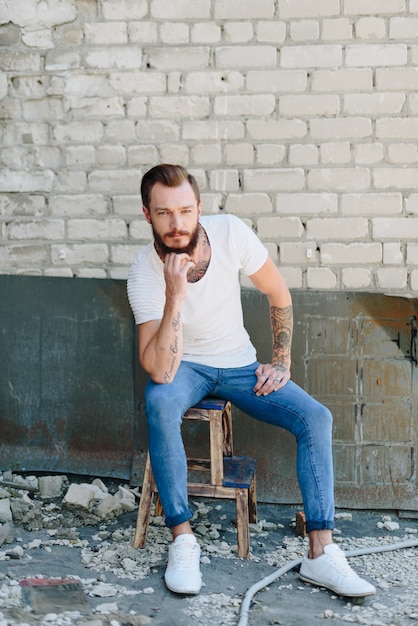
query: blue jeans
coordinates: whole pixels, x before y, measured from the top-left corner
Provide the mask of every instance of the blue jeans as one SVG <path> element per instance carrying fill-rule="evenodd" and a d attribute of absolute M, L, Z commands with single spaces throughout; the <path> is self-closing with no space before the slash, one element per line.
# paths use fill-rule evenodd
<path fill-rule="evenodd" d="M 282 388 L 266 396 L 256 396 L 253 390 L 256 380 L 255 372 L 259 362 L 244 367 L 220 369 L 182 361 L 172 383 L 159 385 L 149 380 L 145 390 L 150 459 L 165 516 L 167 526 L 171 528 L 190 519 L 192 515 L 188 502 L 187 487 L 187 462 L 181 431 L 182 418 L 187 409 L 199 402 L 203 397 L 210 395 L 229 400 L 244 413 L 256 419 L 288 430 L 295 436 L 297 445 L 297 475 L 302 496 L 307 527 L 307 531 L 329 529 L 334 529 L 334 495 L 332 453 L 332 416 L 328 409 L 314 399 L 291 380 Z"/>

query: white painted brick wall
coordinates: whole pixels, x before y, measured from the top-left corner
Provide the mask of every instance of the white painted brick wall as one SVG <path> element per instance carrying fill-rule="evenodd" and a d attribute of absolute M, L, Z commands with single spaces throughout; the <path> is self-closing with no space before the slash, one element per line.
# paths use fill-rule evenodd
<path fill-rule="evenodd" d="M 48 0 L 48 13 L 31 0 L 4 0 L 0 17 L 0 107 L 0 273 L 124 278 L 136 251 L 150 239 L 150 229 L 141 215 L 139 188 L 141 174 L 159 161 L 178 161 L 194 172 L 201 186 L 205 213 L 230 212 L 244 218 L 259 234 L 292 288 L 390 291 L 412 295 L 418 290 L 418 0 L 316 0 L 257 0 L 98 0 L 94 3 L 71 0 Z"/>

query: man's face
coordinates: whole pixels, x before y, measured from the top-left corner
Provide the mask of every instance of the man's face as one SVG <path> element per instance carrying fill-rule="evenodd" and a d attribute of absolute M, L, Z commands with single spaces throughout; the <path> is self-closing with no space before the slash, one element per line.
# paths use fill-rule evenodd
<path fill-rule="evenodd" d="M 199 217 L 201 213 L 201 205 L 197 203 L 193 190 L 188 181 L 184 181 L 179 187 L 167 187 L 157 182 L 151 190 L 149 208 L 143 207 L 143 211 L 147 221 L 151 224 L 155 241 L 159 252 L 165 255 L 171 252 L 192 254 L 197 244 L 199 229 Z"/>

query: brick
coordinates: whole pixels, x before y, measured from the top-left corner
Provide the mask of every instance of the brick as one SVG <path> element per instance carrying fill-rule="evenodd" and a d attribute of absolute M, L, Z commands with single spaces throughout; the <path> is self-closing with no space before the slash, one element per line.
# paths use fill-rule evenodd
<path fill-rule="evenodd" d="M 214 115 L 226 117 L 229 116 L 250 116 L 254 117 L 259 116 L 270 116 L 274 111 L 276 102 L 274 94 L 256 95 L 247 95 L 244 94 L 240 95 L 216 96 L 214 99 Z"/>
<path fill-rule="evenodd" d="M 150 241 L 152 238 L 152 232 L 151 227 L 145 219 L 139 220 L 134 220 L 130 222 L 129 227 L 129 237 L 133 239 L 140 240 Z M 119 257 L 119 263 L 121 260 Z"/>
<path fill-rule="evenodd" d="M 330 214 L 336 214 L 338 210 L 338 198 L 337 194 L 323 193 L 324 194 L 306 193 L 294 193 L 288 194 L 284 193 L 275 195 L 275 210 L 281 214 L 294 214 L 298 215 L 311 214 L 316 215 L 321 213 Z"/>
<path fill-rule="evenodd" d="M 97 23 L 88 23 L 84 24 L 84 34 L 86 43 L 91 44 L 120 44 L 127 43 L 128 39 L 126 22 L 101 22 Z"/>
<path fill-rule="evenodd" d="M 345 240 L 355 241 L 369 238 L 369 224 L 367 218 L 312 218 L 307 221 L 306 226 L 306 234 L 309 239 L 316 239 L 320 241 Z"/>
<path fill-rule="evenodd" d="M 402 44 L 351 44 L 346 47 L 346 65 L 349 67 L 363 67 L 394 66 L 405 65 L 407 61 L 408 50 L 406 45 Z"/>
<path fill-rule="evenodd" d="M 6 48 L 0 50 L 0 66 L 4 72 L 39 72 L 42 66 L 40 53 L 35 51 L 29 51 L 27 50 L 20 52 L 16 50 Z"/>
<path fill-rule="evenodd" d="M 125 221 L 121 219 L 69 219 L 67 225 L 67 234 L 69 239 L 86 241 L 84 240 L 101 240 L 126 238 L 127 233 L 127 229 Z"/>
<path fill-rule="evenodd" d="M 224 199 L 222 193 L 201 193 L 202 210 L 203 214 L 216 214 L 223 209 L 223 205 Z"/>
<path fill-rule="evenodd" d="M 209 115 L 210 107 L 210 103 L 208 97 L 201 97 L 197 96 L 177 96 L 151 97 L 149 100 L 149 114 L 151 118 L 182 119 L 188 118 L 195 119 L 204 118 Z"/>
<path fill-rule="evenodd" d="M 307 270 L 307 284 L 308 288 L 315 289 L 335 289 L 337 285 L 337 276 L 331 269 L 327 268 L 317 268 L 309 267 Z"/>
<path fill-rule="evenodd" d="M 396 218 L 383 218 L 377 217 L 372 219 L 372 235 L 373 239 L 386 240 L 384 239 L 395 240 L 414 240 L 418 239 L 418 218 L 406 218 L 402 217 Z"/>
<path fill-rule="evenodd" d="M 168 162 L 170 161 L 178 163 L 186 167 L 190 161 L 189 148 L 188 144 L 178 144 L 180 143 L 170 144 L 167 143 L 159 148 L 160 156 L 160 160 L 163 162 Z"/>
<path fill-rule="evenodd" d="M 191 40 L 193 43 L 206 44 L 213 44 L 218 43 L 221 39 L 222 35 L 220 26 L 212 22 L 202 22 L 202 23 L 191 24 Z"/>
<path fill-rule="evenodd" d="M 137 192 L 140 182 L 140 173 L 136 170 L 96 170 L 88 173 L 88 180 L 89 190 L 93 192 L 112 193 L 120 193 Z"/>
<path fill-rule="evenodd" d="M 351 117 L 349 118 L 325 119 L 312 119 L 310 122 L 311 135 L 313 138 L 331 140 L 349 139 L 351 140 L 363 138 L 370 138 L 373 134 L 373 130 L 371 120 L 363 117 Z"/>
<path fill-rule="evenodd" d="M 47 248 L 45 244 L 37 245 L 29 244 L 27 245 L 11 245 L 8 249 L 8 266 L 15 268 L 15 267 L 19 268 L 26 265 L 35 266 L 43 266 L 48 262 L 49 258 Z"/>
<path fill-rule="evenodd" d="M 281 67 L 286 68 L 311 68 L 338 67 L 342 65 L 342 45 L 324 44 L 326 45 L 306 45 L 282 46 L 280 53 L 280 59 Z"/>
<path fill-rule="evenodd" d="M 396 143 L 388 146 L 387 151 L 388 158 L 388 162 L 393 163 L 405 164 L 412 163 L 416 163 L 418 160 L 418 146 L 414 143 Z"/>
<path fill-rule="evenodd" d="M 353 37 L 353 27 L 349 19 L 345 18 L 333 18 L 331 19 L 324 19 L 322 22 L 322 39 L 325 41 L 336 41 L 351 40 Z"/>
<path fill-rule="evenodd" d="M 136 20 L 144 18 L 148 11 L 148 4 L 147 0 L 102 0 L 102 7 L 103 17 L 107 20 Z"/>
<path fill-rule="evenodd" d="M 396 289 L 394 290 L 405 289 L 407 286 L 407 269 L 405 268 L 392 267 L 392 268 L 387 267 L 385 268 L 378 268 L 376 273 L 378 286 L 383 289 Z"/>
<path fill-rule="evenodd" d="M 307 72 L 303 70 L 282 70 L 251 70 L 247 72 L 246 86 L 249 91 L 254 92 L 264 92 L 268 89 L 275 93 L 290 92 L 302 92 L 306 91 L 308 82 L 307 79 Z"/>
<path fill-rule="evenodd" d="M 205 46 L 197 47 L 190 46 L 176 47 L 170 46 L 168 47 L 162 47 L 150 48 L 147 52 L 148 63 L 150 68 L 164 70 L 176 69 L 189 70 L 193 69 L 204 68 L 209 65 L 209 48 Z"/>
<path fill-rule="evenodd" d="M 290 23 L 290 40 L 295 41 L 315 41 L 319 39 L 320 33 L 319 22 L 316 20 L 298 20 L 298 21 Z"/>
<path fill-rule="evenodd" d="M 389 20 L 389 37 L 392 39 L 399 39 L 403 40 L 410 39 L 416 41 L 418 34 L 418 17 L 413 17 L 410 16 L 406 17 L 394 17 Z"/>
<path fill-rule="evenodd" d="M 410 278 L 410 289 L 415 292 L 418 291 L 418 270 L 415 270 L 415 269 L 411 271 Z"/>
<path fill-rule="evenodd" d="M 187 93 L 210 94 L 218 94 L 224 92 L 236 92 L 242 90 L 244 83 L 244 77 L 241 72 L 227 71 L 213 71 L 207 72 L 191 72 L 186 75 L 184 82 L 184 88 Z"/>
<path fill-rule="evenodd" d="M 286 146 L 277 144 L 278 143 L 271 144 L 265 143 L 267 144 L 256 144 L 256 161 L 257 165 L 262 166 L 275 164 L 276 165 L 284 161 L 286 154 Z"/>
<path fill-rule="evenodd" d="M 52 131 L 54 140 L 61 144 L 66 143 L 93 143 L 100 142 L 103 137 L 103 124 L 98 121 L 82 121 L 78 122 L 71 122 L 67 124 L 58 124 L 54 126 Z"/>
<path fill-rule="evenodd" d="M 344 5 L 344 13 L 348 15 L 361 15 L 380 14 L 401 13 L 405 11 L 405 0 L 369 0 L 366 5 L 363 0 L 345 0 Z"/>
<path fill-rule="evenodd" d="M 81 56 L 80 51 L 72 49 L 54 49 L 48 52 L 45 57 L 45 70 L 53 72 L 70 70 L 71 69 L 76 69 L 81 67 Z"/>
<path fill-rule="evenodd" d="M 40 217 L 45 214 L 46 206 L 46 200 L 44 196 L 38 195 L 14 194 L 8 195 L 4 194 L 0 196 L 0 215 L 15 216 Z"/>
<path fill-rule="evenodd" d="M 4 169 L 0 173 L 0 192 L 32 193 L 33 192 L 51 192 L 54 181 L 54 173 L 50 170 L 45 170 L 40 172 L 12 171 Z"/>
<path fill-rule="evenodd" d="M 235 69 L 264 67 L 262 68 L 275 67 L 277 60 L 277 51 L 275 47 L 266 45 L 250 46 L 240 46 L 220 46 L 215 49 L 215 66 L 221 68 L 228 68 Z"/>
<path fill-rule="evenodd" d="M 111 246 L 111 258 L 112 262 L 121 265 L 125 265 L 129 267 L 133 262 L 136 256 L 140 250 L 141 246 L 129 244 L 118 244 Z"/>
<path fill-rule="evenodd" d="M 181 45 L 189 43 L 189 25 L 183 22 L 181 23 L 166 22 L 161 24 L 159 30 L 160 38 L 162 43 L 172 45 Z"/>
<path fill-rule="evenodd" d="M 280 261 L 284 264 L 297 264 L 301 266 L 307 265 L 311 263 L 316 263 L 316 256 L 314 252 L 317 246 L 315 242 L 306 241 L 302 242 L 294 242 L 288 243 L 284 242 L 280 243 Z"/>
<path fill-rule="evenodd" d="M 142 201 L 140 195 L 117 195 L 113 197 L 113 211 L 115 215 L 126 216 L 138 216 L 143 213 L 141 209 L 142 205 Z"/>
<path fill-rule="evenodd" d="M 412 193 L 412 194 L 405 198 L 405 209 L 407 214 L 418 214 L 418 194 L 414 193 Z"/>
<path fill-rule="evenodd" d="M 377 243 L 351 243 L 347 244 L 337 243 L 328 243 L 321 246 L 321 262 L 326 265 L 342 264 L 346 265 L 371 264 L 378 264 L 382 262 L 382 244 Z"/>
<path fill-rule="evenodd" d="M 344 93 L 367 92 L 372 91 L 373 87 L 373 73 L 371 69 L 343 69 L 317 70 L 312 73 L 312 92 L 340 92 Z"/>
<path fill-rule="evenodd" d="M 28 240 L 32 239 L 49 240 L 62 239 L 64 236 L 64 220 L 48 219 L 25 221 L 16 219 L 8 226 L 8 238 L 11 240 Z"/>
<path fill-rule="evenodd" d="M 114 120 L 110 121 L 104 128 L 104 140 L 108 142 L 117 142 L 129 143 L 135 140 L 136 136 L 136 131 L 135 122 L 132 120 Z"/>
<path fill-rule="evenodd" d="M 402 265 L 404 262 L 404 257 L 401 244 L 397 242 L 395 243 L 388 243 L 383 243 L 383 263 L 386 265 Z"/>
<path fill-rule="evenodd" d="M 97 165 L 105 167 L 110 167 L 112 168 L 124 166 L 126 163 L 126 150 L 124 146 L 102 145 L 98 146 L 95 152 L 96 160 Z"/>
<path fill-rule="evenodd" d="M 232 19 L 249 19 L 253 20 L 258 19 L 266 19 L 273 18 L 275 14 L 275 4 L 274 0 L 258 0 L 257 4 L 250 0 L 215 0 L 214 13 L 215 19 L 225 20 Z"/>
<path fill-rule="evenodd" d="M 227 197 L 225 205 L 225 212 L 240 215 L 257 215 L 267 213 L 272 213 L 272 205 L 270 197 L 264 193 L 252 193 L 236 194 L 230 193 Z"/>
<path fill-rule="evenodd" d="M 65 163 L 67 167 L 88 168 L 94 167 L 95 161 L 95 150 L 93 146 L 88 145 L 67 146 L 63 150 L 63 155 Z"/>
<path fill-rule="evenodd" d="M 341 200 L 341 215 L 358 215 L 362 216 L 371 215 L 397 215 L 401 214 L 403 209 L 402 202 L 402 195 L 400 192 L 390 193 L 382 193 L 368 192 L 370 193 L 346 194 L 342 195 Z"/>
<path fill-rule="evenodd" d="M 226 121 L 220 120 L 218 121 L 212 120 L 206 121 L 197 121 L 185 122 L 183 126 L 183 138 L 186 140 L 212 140 L 217 139 L 230 140 L 228 141 L 242 139 L 244 136 L 245 128 L 243 123 L 238 121 Z"/>
<path fill-rule="evenodd" d="M 140 121 L 136 122 L 136 137 L 142 142 L 149 141 L 158 143 L 168 141 L 173 141 L 179 139 L 180 131 L 178 124 L 172 121 L 158 121 L 148 120 L 146 121 Z"/>
<path fill-rule="evenodd" d="M 276 168 L 266 169 L 260 169 L 244 170 L 244 189 L 246 192 L 263 191 L 267 191 L 271 190 L 276 191 L 284 190 L 289 191 L 295 191 L 303 189 L 305 185 L 305 177 L 303 169 L 299 168 L 280 169 Z"/>
<path fill-rule="evenodd" d="M 416 91 L 418 88 L 418 67 L 408 67 L 404 68 L 376 68 L 376 88 L 379 90 L 393 90 Z"/>
<path fill-rule="evenodd" d="M 158 159 L 158 151 L 155 145 L 140 145 L 138 146 L 129 146 L 127 152 L 127 157 L 129 166 L 138 165 L 146 165 L 150 163 L 157 163 Z"/>
<path fill-rule="evenodd" d="M 276 45 L 285 41 L 286 37 L 286 26 L 285 22 L 281 22 L 277 20 L 273 21 L 259 21 L 256 25 L 256 37 L 258 42 L 263 43 L 275 43 Z"/>
<path fill-rule="evenodd" d="M 254 33 L 253 26 L 251 22 L 247 21 L 248 22 L 225 22 L 223 30 L 223 37 L 227 43 L 245 43 L 249 41 L 254 38 Z"/>
<path fill-rule="evenodd" d="M 268 141 L 291 139 L 301 139 L 307 135 L 307 124 L 301 120 L 278 120 L 272 119 L 270 120 L 249 120 L 246 125 L 249 137 L 255 140 Z"/>
<path fill-rule="evenodd" d="M 129 46 L 112 46 L 111 48 L 103 47 L 95 47 L 89 50 L 84 51 L 83 56 L 83 60 L 85 68 L 100 69 L 140 69 L 142 62 L 142 50 L 139 46 L 131 45 Z"/>
<path fill-rule="evenodd" d="M 142 118 L 146 117 L 147 111 L 147 107 L 148 101 L 146 97 L 136 97 L 130 99 L 127 104 L 126 111 L 127 117 L 132 118 Z"/>
<path fill-rule="evenodd" d="M 215 170 L 211 172 L 209 177 L 210 185 L 211 190 L 233 192 L 239 190 L 239 182 L 238 171 L 233 169 L 229 169 L 227 170 Z"/>
<path fill-rule="evenodd" d="M 200 144 L 191 148 L 192 161 L 200 165 L 204 164 L 209 165 L 213 165 L 217 166 L 221 163 L 222 159 L 222 151 L 221 147 L 218 143 L 212 144 Z"/>
<path fill-rule="evenodd" d="M 291 289 L 299 289 L 303 287 L 303 273 L 301 268 L 287 267 L 281 267 L 280 270 L 290 290 Z"/>
<path fill-rule="evenodd" d="M 87 264 L 94 266 L 106 264 L 109 260 L 109 253 L 107 244 L 103 243 L 84 243 L 80 244 L 67 244 L 51 245 L 51 258 L 53 265 L 64 266 L 82 265 Z M 62 256 L 62 252 L 64 252 L 65 256 L 63 260 Z"/>
<path fill-rule="evenodd" d="M 320 151 L 321 163 L 326 164 L 345 164 L 351 162 L 351 147 L 349 142 L 328 142 L 320 145 Z"/>
<path fill-rule="evenodd" d="M 158 39 L 157 28 L 157 23 L 145 20 L 137 22 L 129 20 L 128 23 L 128 37 L 130 42 L 134 43 L 138 43 L 142 45 L 156 43 Z"/>
<path fill-rule="evenodd" d="M 336 95 L 284 95 L 279 97 L 279 114 L 290 117 L 317 116 L 333 116 L 338 114 L 340 110 L 340 98 Z"/>
<path fill-rule="evenodd" d="M 294 144 L 289 147 L 289 151 L 288 160 L 290 165 L 313 165 L 318 164 L 319 160 L 319 151 L 316 145 L 310 144 Z"/>
<path fill-rule="evenodd" d="M 370 188 L 371 178 L 370 171 L 365 168 L 342 168 L 328 168 L 312 169 L 308 174 L 308 188 L 315 191 L 322 190 L 327 191 L 331 190 L 346 191 L 358 191 Z"/>
<path fill-rule="evenodd" d="M 372 94 L 348 94 L 344 96 L 344 100 L 343 111 L 350 115 L 369 115 L 375 117 L 382 115 L 395 115 L 401 113 L 406 100 L 405 94 L 399 93 L 376 93 Z"/>
<path fill-rule="evenodd" d="M 373 287 L 373 275 L 371 270 L 366 268 L 343 268 L 341 271 L 341 280 L 342 286 L 346 289 L 368 289 Z"/>
<path fill-rule="evenodd" d="M 297 217 L 279 217 L 273 216 L 271 217 L 259 217 L 257 220 L 257 227 L 258 235 L 262 238 L 279 240 L 299 238 L 304 234 L 304 229 L 301 220 Z"/>
<path fill-rule="evenodd" d="M 373 172 L 373 186 L 377 189 L 396 189 L 403 190 L 416 188 L 416 184 L 418 173 L 418 168 L 412 168 L 389 167 L 385 168 L 376 168 Z"/>
<path fill-rule="evenodd" d="M 340 9 L 338 0 L 319 0 L 313 4 L 306 3 L 305 0 L 281 0 L 279 7 L 279 17 L 282 19 L 289 19 L 315 17 L 327 16 L 340 14 Z"/>
<path fill-rule="evenodd" d="M 386 21 L 384 18 L 372 17 L 364 17 L 357 20 L 355 24 L 355 31 L 357 39 L 368 39 L 372 40 L 381 39 L 386 39 Z"/>
<path fill-rule="evenodd" d="M 405 139 L 409 140 L 418 138 L 418 118 L 384 118 L 376 121 L 376 137 L 384 139 L 397 139 L 395 140 Z"/>
<path fill-rule="evenodd" d="M 375 142 L 371 144 L 359 144 L 354 147 L 354 159 L 355 163 L 365 165 L 381 163 L 384 161 L 384 148 L 382 143 Z"/>
<path fill-rule="evenodd" d="M 210 16 L 211 4 L 210 0 L 194 0 L 191 2 L 188 0 L 178 0 L 174 3 L 168 2 L 165 0 L 151 0 L 150 6 L 151 12 L 151 16 L 158 19 L 169 19 L 171 20 L 186 19 L 192 20 L 197 19 L 208 19 Z"/>
<path fill-rule="evenodd" d="M 80 195 L 73 194 L 69 195 L 51 195 L 49 201 L 49 207 L 52 216 L 60 217 L 89 216 L 103 216 L 107 214 L 108 210 L 106 202 L 102 195 L 86 194 Z"/>
<path fill-rule="evenodd" d="M 411 243 L 407 243 L 407 263 L 411 265 L 418 265 L 418 244 Z"/>

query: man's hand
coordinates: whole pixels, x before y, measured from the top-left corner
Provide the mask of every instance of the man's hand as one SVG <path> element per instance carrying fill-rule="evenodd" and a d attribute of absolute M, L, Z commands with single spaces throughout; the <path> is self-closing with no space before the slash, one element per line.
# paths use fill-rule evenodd
<path fill-rule="evenodd" d="M 278 390 L 285 386 L 285 384 L 290 380 L 290 371 L 282 366 L 267 364 L 260 364 L 255 373 L 257 378 L 257 382 L 253 389 L 257 396 L 266 396 L 273 392 Z"/>
<path fill-rule="evenodd" d="M 181 297 L 183 300 L 186 295 L 187 287 L 187 274 L 190 268 L 195 266 L 195 264 L 189 255 L 184 253 L 170 253 L 166 255 L 164 265 L 164 274 L 166 285 L 166 289 L 167 297 Z"/>

